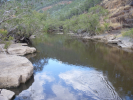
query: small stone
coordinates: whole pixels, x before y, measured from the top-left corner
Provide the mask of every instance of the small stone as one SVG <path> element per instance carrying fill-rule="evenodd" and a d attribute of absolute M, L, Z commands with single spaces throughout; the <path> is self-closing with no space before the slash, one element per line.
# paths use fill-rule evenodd
<path fill-rule="evenodd" d="M 86 36 L 84 37 L 82 38 L 84 39 L 91 39 L 91 37 Z"/>
<path fill-rule="evenodd" d="M 1 95 L 8 98 L 8 100 L 12 99 L 15 94 L 15 93 L 9 90 L 3 89 L 2 88 L 1 94 L 0 95 Z"/>
<path fill-rule="evenodd" d="M 114 39 L 116 40 L 108 40 L 108 42 L 106 43 L 116 44 L 121 41 L 118 39 Z"/>
<path fill-rule="evenodd" d="M 100 40 L 106 37 L 101 35 L 98 36 L 99 35 L 95 36 L 91 39 L 98 40 Z"/>
<path fill-rule="evenodd" d="M 60 33 L 55 33 L 61 35 L 65 33 L 62 32 Z"/>
<path fill-rule="evenodd" d="M 0 100 L 10 100 L 8 98 L 2 95 L 0 95 Z"/>
<path fill-rule="evenodd" d="M 74 33 L 72 32 L 66 34 L 70 35 L 74 35 Z"/>
<path fill-rule="evenodd" d="M 81 34 L 83 30 L 80 29 L 76 32 L 79 34 Z"/>
<path fill-rule="evenodd" d="M 35 35 L 31 35 L 29 39 L 34 39 L 36 36 Z"/>

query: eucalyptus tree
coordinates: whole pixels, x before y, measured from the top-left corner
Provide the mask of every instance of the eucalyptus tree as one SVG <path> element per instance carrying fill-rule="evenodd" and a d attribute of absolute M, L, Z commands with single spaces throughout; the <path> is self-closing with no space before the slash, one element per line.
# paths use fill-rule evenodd
<path fill-rule="evenodd" d="M 38 12 L 34 11 L 33 10 L 33 3 L 36 3 L 31 1 L 35 1 L 33 0 L 9 0 L 11 1 L 4 2 L 0 7 L 0 39 L 3 40 L 7 40 L 11 38 L 12 37 L 16 40 L 22 40 L 28 38 L 29 38 L 30 35 L 38 31 L 39 31 L 40 27 L 39 28 L 40 20 L 42 20 L 38 18 L 41 18 L 37 16 Z"/>

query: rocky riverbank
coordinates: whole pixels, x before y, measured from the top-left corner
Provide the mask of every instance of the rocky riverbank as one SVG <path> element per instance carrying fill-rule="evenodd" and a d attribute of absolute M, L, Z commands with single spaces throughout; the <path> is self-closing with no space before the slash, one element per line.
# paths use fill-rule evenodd
<path fill-rule="evenodd" d="M 33 69 L 34 69 L 32 64 L 27 58 L 22 56 L 23 55 L 24 55 L 36 52 L 36 49 L 33 47 L 28 47 L 26 43 L 15 43 L 11 44 L 6 50 L 5 48 L 5 44 L 0 44 L 0 90 L 1 88 L 0 96 L 0 100 L 9 100 L 16 94 L 13 92 L 2 88 L 18 87 L 21 83 L 25 83 L 32 75 L 33 73 Z"/>
<path fill-rule="evenodd" d="M 90 33 L 71 33 L 73 32 L 67 34 L 74 37 L 80 38 L 87 41 L 88 40 L 90 40 L 100 42 L 106 43 L 106 44 L 111 46 L 115 46 L 129 52 L 132 52 L 133 50 L 133 39 L 129 37 L 123 37 L 120 31 L 121 30 L 117 31 L 119 30 L 115 31 L 113 31 L 110 33 L 103 34 L 92 36 L 88 34 Z"/>

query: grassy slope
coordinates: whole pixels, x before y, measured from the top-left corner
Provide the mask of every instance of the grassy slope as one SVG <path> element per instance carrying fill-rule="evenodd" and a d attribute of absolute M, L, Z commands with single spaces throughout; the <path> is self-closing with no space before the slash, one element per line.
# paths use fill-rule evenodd
<path fill-rule="evenodd" d="M 68 4 L 58 5 L 57 4 L 50 9 L 47 10 L 47 11 L 49 15 L 47 20 L 44 24 L 44 31 L 50 30 L 54 29 L 57 30 L 60 28 L 58 27 L 63 27 L 65 33 L 66 32 L 70 31 L 77 32 L 79 28 L 87 32 L 90 32 L 95 34 L 96 32 L 99 33 L 104 31 L 105 29 L 105 27 L 100 25 L 99 20 L 100 22 L 100 17 L 105 16 L 107 13 L 108 12 L 101 7 L 99 6 L 95 6 L 101 2 L 100 0 L 73 0 L 72 3 Z M 91 7 L 91 11 L 90 9 Z"/>

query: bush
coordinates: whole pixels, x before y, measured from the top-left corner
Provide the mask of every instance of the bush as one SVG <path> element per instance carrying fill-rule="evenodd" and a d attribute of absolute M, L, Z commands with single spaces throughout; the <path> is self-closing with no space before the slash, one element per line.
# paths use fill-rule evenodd
<path fill-rule="evenodd" d="M 1 11 L 0 9 L 0 29 L 3 29 L 7 31 L 0 30 L 0 40 L 3 40 L 4 37 L 4 40 L 12 39 L 9 37 L 14 37 L 14 39 L 16 39 L 20 40 L 22 38 L 28 38 L 33 34 L 39 32 L 37 31 L 41 31 L 42 25 L 42 21 L 45 21 L 47 17 L 47 16 L 46 12 L 40 13 L 36 11 L 32 10 L 32 9 L 31 5 L 26 2 L 22 2 L 14 0 L 12 1 L 8 1 L 0 7 Z"/>
<path fill-rule="evenodd" d="M 73 16 L 83 14 L 84 12 L 88 12 L 88 10 L 92 7 L 93 7 L 101 2 L 103 0 L 76 0 L 74 1 L 70 4 L 64 7 L 61 11 L 57 12 L 57 15 L 60 15 L 60 20 L 63 20 L 71 18 Z"/>
<path fill-rule="evenodd" d="M 123 36 L 129 36 L 133 38 L 133 28 L 127 31 L 122 32 Z"/>
<path fill-rule="evenodd" d="M 101 26 L 100 23 L 100 18 L 106 16 L 108 13 L 106 10 L 99 6 L 98 6 L 91 8 L 88 13 L 86 13 L 76 16 L 71 17 L 73 18 L 68 19 L 65 21 L 63 26 L 65 30 L 65 32 L 69 31 L 70 30 L 76 32 L 79 30 L 77 29 L 81 29 L 87 32 L 89 32 L 93 34 L 99 33 L 103 32 L 103 31 L 108 29 L 109 25 L 106 23 L 104 23 L 104 26 Z"/>

